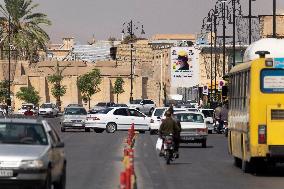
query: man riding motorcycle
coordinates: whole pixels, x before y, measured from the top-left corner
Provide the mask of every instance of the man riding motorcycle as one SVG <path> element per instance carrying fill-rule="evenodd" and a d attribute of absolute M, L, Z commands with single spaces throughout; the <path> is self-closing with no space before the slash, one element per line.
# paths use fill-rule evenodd
<path fill-rule="evenodd" d="M 163 136 L 173 134 L 173 136 L 175 147 L 176 158 L 178 158 L 179 140 L 180 136 L 181 128 L 178 124 L 172 117 L 172 115 L 170 111 L 166 111 L 165 115 L 166 117 L 166 119 L 162 121 L 161 125 L 159 129 L 159 134 L 160 138 L 163 138 Z"/>

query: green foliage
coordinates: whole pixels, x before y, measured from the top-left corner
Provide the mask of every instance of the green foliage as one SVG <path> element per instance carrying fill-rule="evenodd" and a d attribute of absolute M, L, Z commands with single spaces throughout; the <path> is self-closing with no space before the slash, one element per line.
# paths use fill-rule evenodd
<path fill-rule="evenodd" d="M 122 44 L 126 44 L 133 43 L 137 41 L 137 37 L 134 35 L 133 34 L 132 39 L 130 35 L 126 35 L 128 36 L 125 36 L 122 42 Z"/>
<path fill-rule="evenodd" d="M 7 80 L 3 80 L 5 81 L 1 81 L 0 84 L 0 102 L 5 103 L 9 97 L 9 81 Z"/>
<path fill-rule="evenodd" d="M 65 95 L 66 91 L 66 86 L 63 85 L 62 87 L 61 83 L 63 79 L 63 76 L 61 75 L 57 75 L 61 73 L 56 73 L 50 76 L 48 76 L 48 81 L 53 84 L 53 86 L 51 90 L 53 96 L 57 99 Z"/>
<path fill-rule="evenodd" d="M 114 86 L 113 93 L 116 94 L 117 94 L 117 104 L 118 102 L 118 95 L 123 93 L 125 92 L 123 88 L 124 83 L 125 83 L 123 79 L 120 77 L 116 79 Z"/>
<path fill-rule="evenodd" d="M 38 105 L 39 101 L 40 101 L 40 97 L 38 92 L 36 91 L 34 87 L 30 86 L 28 87 L 22 87 L 21 86 L 20 91 L 17 92 L 16 95 L 17 98 L 27 103 L 33 103 L 34 105 Z"/>
<path fill-rule="evenodd" d="M 9 24 L 10 26 L 11 42 L 12 46 L 14 47 L 21 59 L 33 61 L 37 61 L 37 53 L 38 49 L 46 50 L 46 43 L 50 40 L 49 36 L 41 27 L 41 25 L 51 25 L 51 21 L 47 17 L 45 14 L 36 12 L 36 13 L 33 12 L 36 7 L 38 7 L 38 4 L 33 4 L 32 0 L 4 0 L 4 3 L 0 4 L 0 9 L 4 16 L 0 21 L 3 31 L 1 37 L 4 41 L 4 46 L 7 47 L 8 45 L 8 38 Z M 9 14 L 10 16 L 10 24 L 9 23 Z"/>
<path fill-rule="evenodd" d="M 83 97 L 83 98 L 87 98 L 89 102 L 89 109 L 90 107 L 90 100 L 91 96 L 100 91 L 99 85 L 101 84 L 102 78 L 101 80 L 100 70 L 96 69 L 93 69 L 92 71 L 83 75 L 78 78 L 77 83 L 78 88 L 80 91 Z"/>

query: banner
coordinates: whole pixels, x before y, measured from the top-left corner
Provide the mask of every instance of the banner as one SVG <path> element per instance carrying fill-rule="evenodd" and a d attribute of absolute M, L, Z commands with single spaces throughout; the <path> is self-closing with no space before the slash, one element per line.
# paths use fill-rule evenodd
<path fill-rule="evenodd" d="M 199 50 L 198 50 L 193 47 L 175 47 L 171 48 L 171 72 L 172 86 L 177 87 L 192 87 L 198 84 L 199 74 L 199 59 L 198 61 L 199 54 Z"/>

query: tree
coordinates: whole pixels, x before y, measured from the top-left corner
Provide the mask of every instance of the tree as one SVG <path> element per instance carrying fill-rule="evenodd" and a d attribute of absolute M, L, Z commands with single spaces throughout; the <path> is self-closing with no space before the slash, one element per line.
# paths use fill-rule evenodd
<path fill-rule="evenodd" d="M 8 37 L 10 27 L 10 34 L 11 44 L 17 52 L 18 55 L 23 59 L 33 61 L 37 60 L 37 53 L 39 49 L 44 50 L 46 49 L 46 43 L 50 40 L 49 36 L 41 27 L 41 25 L 51 25 L 51 21 L 47 17 L 45 14 L 36 12 L 37 13 L 33 13 L 34 9 L 40 5 L 38 4 L 33 4 L 31 0 L 4 0 L 4 4 L 0 4 L 0 9 L 4 16 L 1 18 L 0 22 L 2 30 L 2 34 L 3 44 L 5 47 L 9 47 Z M 8 21 L 10 16 L 10 22 Z"/>
<path fill-rule="evenodd" d="M 118 95 L 123 93 L 125 92 L 123 88 L 124 82 L 124 80 L 120 77 L 118 78 L 117 78 L 115 82 L 113 91 L 115 95 L 116 93 L 117 97 L 117 104 L 118 102 Z"/>
<path fill-rule="evenodd" d="M 9 90 L 8 92 L 9 88 L 9 82 L 8 80 L 4 80 L 0 82 L 0 102 L 5 103 L 6 103 L 8 98 L 9 98 Z"/>
<path fill-rule="evenodd" d="M 54 74 L 50 76 L 48 76 L 48 81 L 53 84 L 51 91 L 53 96 L 56 98 L 56 104 L 59 108 L 60 112 L 61 110 L 61 97 L 65 95 L 66 91 L 66 86 L 61 84 L 64 77 L 63 77 L 62 73 L 67 66 L 60 70 L 59 64 L 58 60 L 56 64 L 56 65 L 53 70 L 54 72 Z"/>
<path fill-rule="evenodd" d="M 100 70 L 99 70 L 95 68 L 90 72 L 83 75 L 78 78 L 77 83 L 78 88 L 80 91 L 84 99 L 85 97 L 88 101 L 88 106 L 90 110 L 90 102 L 91 96 L 100 91 L 99 84 L 100 86 L 102 78 L 101 80 Z"/>
<path fill-rule="evenodd" d="M 38 105 L 40 98 L 39 94 L 35 89 L 34 87 L 30 86 L 28 87 L 22 87 L 21 86 L 20 91 L 17 92 L 16 95 L 17 98 L 27 103 L 33 103 L 34 105 Z"/>

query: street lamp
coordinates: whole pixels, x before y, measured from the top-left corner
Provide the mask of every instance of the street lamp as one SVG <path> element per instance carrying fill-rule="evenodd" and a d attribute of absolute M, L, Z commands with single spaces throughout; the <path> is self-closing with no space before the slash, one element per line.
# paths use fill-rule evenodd
<path fill-rule="evenodd" d="M 273 36 L 271 37 L 276 38 L 277 38 L 276 27 L 276 0 L 273 0 Z"/>
<path fill-rule="evenodd" d="M 139 28 L 140 22 L 136 22 L 136 24 L 134 24 L 132 20 L 131 21 L 127 23 L 123 23 L 123 27 L 125 27 L 127 28 L 123 28 L 122 33 L 125 34 L 125 29 L 130 36 L 130 61 L 131 65 L 130 72 L 131 87 L 130 92 L 130 102 L 134 101 L 133 100 L 133 49 L 134 51 L 133 47 L 134 35 L 135 35 L 134 30 L 138 30 Z M 144 27 L 145 26 L 141 25 L 141 33 L 142 35 L 145 34 Z"/>

